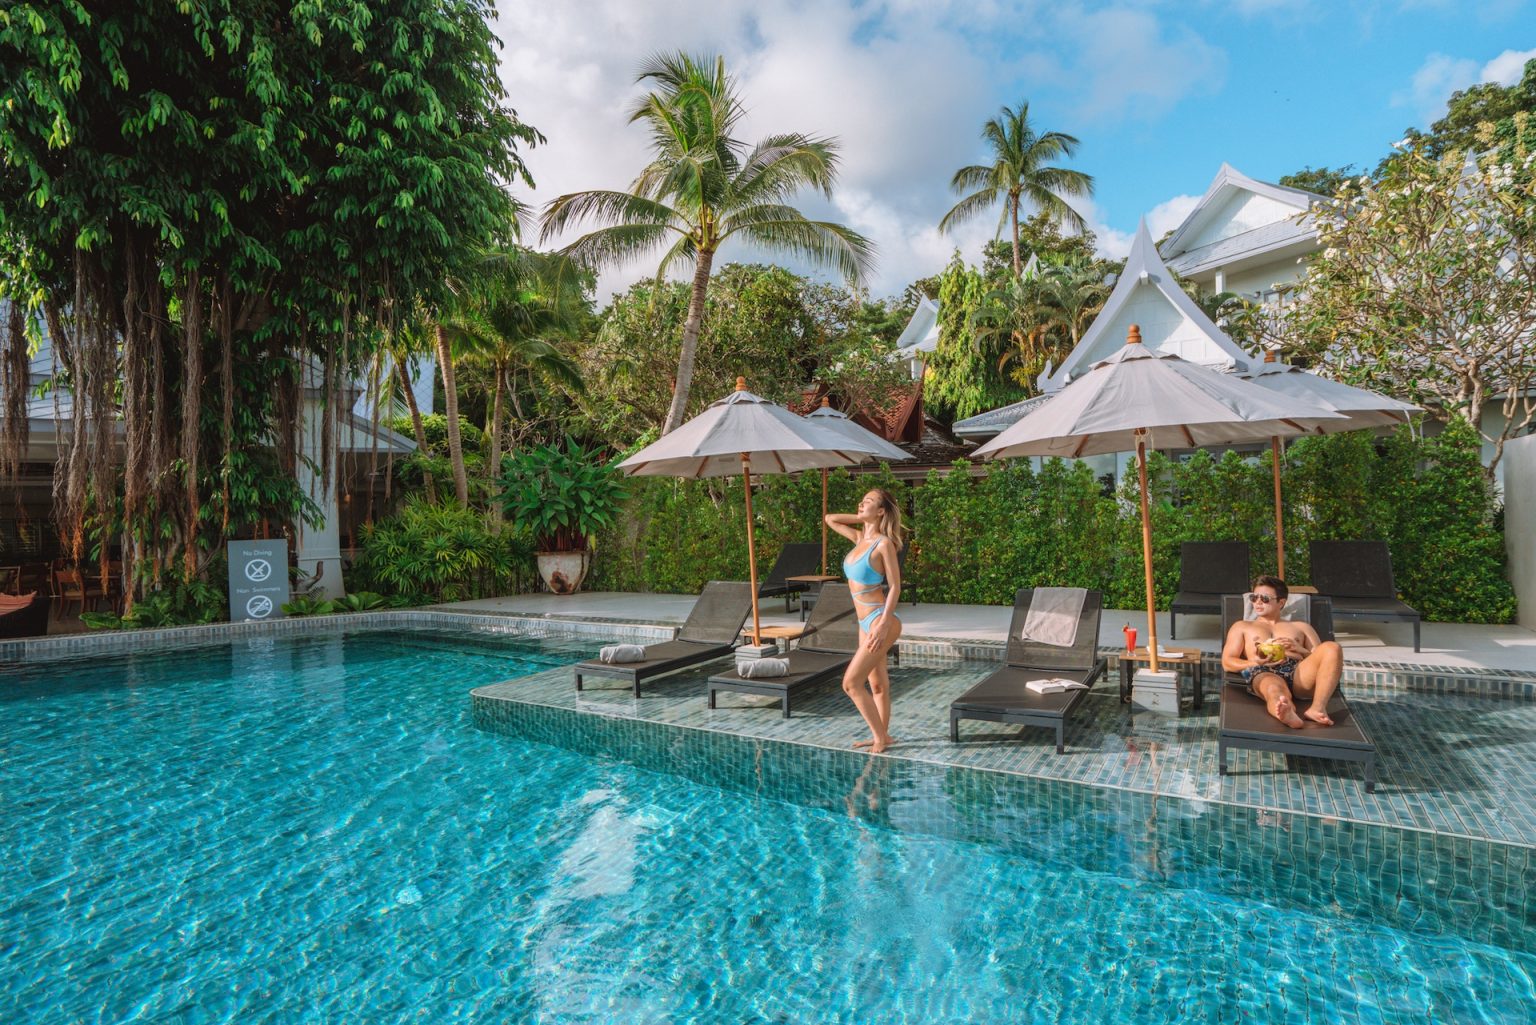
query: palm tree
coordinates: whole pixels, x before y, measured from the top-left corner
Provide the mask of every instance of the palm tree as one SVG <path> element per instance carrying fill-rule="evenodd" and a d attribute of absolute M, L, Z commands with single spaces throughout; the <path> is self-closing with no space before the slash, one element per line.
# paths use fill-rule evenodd
<path fill-rule="evenodd" d="M 1055 265 L 1046 263 L 1034 277 L 1009 279 L 1004 285 L 989 292 L 971 318 L 975 345 L 995 357 L 998 373 L 1007 371 L 1016 384 L 1032 391 L 1047 361 L 1058 363 L 1076 347 L 1084 332 L 1107 300 L 1110 291 L 1101 268 L 1094 265 Z"/>
<path fill-rule="evenodd" d="M 999 116 L 986 122 L 981 135 L 994 152 L 992 165 L 970 165 L 957 170 L 951 182 L 951 189 L 964 196 L 941 220 L 939 227 L 944 232 L 1004 200 L 998 226 L 999 235 L 1004 224 L 1011 223 L 1014 277 L 1019 277 L 1022 270 L 1020 247 L 1020 210 L 1023 199 L 1050 216 L 1054 222 L 1065 224 L 1080 232 L 1087 227 L 1081 216 L 1065 202 L 1064 196 L 1093 195 L 1094 178 L 1082 172 L 1050 165 L 1062 158 L 1072 156 L 1080 142 L 1076 137 L 1060 132 L 1038 133 L 1029 123 L 1029 104 L 1023 101 L 1017 111 L 1003 106 Z"/>
<path fill-rule="evenodd" d="M 676 429 L 685 417 L 712 263 L 721 245 L 734 235 L 768 249 L 793 254 L 837 269 L 854 284 L 869 270 L 872 254 L 871 242 L 842 224 L 811 220 L 788 203 L 804 188 L 814 188 L 829 198 L 837 170 L 836 140 L 793 133 L 770 135 L 750 148 L 735 137 L 744 110 L 722 59 L 673 54 L 653 56 L 642 68 L 636 80 L 656 85 L 631 111 L 630 122 L 643 122 L 650 132 L 654 157 L 626 191 L 595 190 L 559 196 L 543 212 L 542 235 L 546 240 L 585 220 L 607 223 L 570 244 L 564 252 L 592 268 L 615 265 L 665 247 L 657 275 L 693 263 L 692 287 L 672 399 L 661 433 Z"/>
<path fill-rule="evenodd" d="M 518 407 L 516 378 L 525 373 L 580 395 L 584 385 L 577 365 L 555 343 L 578 329 L 588 315 L 587 278 L 571 260 L 559 254 L 545 254 L 515 246 L 487 254 L 477 271 L 475 295 L 449 320 L 447 327 L 464 353 L 489 365 L 493 391 L 489 429 L 491 448 L 487 471 L 492 480 L 499 476 L 507 398 Z"/>

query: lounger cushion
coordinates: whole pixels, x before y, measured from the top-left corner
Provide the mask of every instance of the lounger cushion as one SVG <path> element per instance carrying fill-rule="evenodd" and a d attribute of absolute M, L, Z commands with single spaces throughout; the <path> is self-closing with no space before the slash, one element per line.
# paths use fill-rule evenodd
<path fill-rule="evenodd" d="M 606 663 L 599 660 L 591 660 L 580 663 L 578 670 L 590 670 L 595 673 L 616 674 L 641 673 L 658 665 L 684 658 L 701 656 L 713 652 L 723 656 L 731 650 L 730 646 L 686 641 L 674 640 L 645 645 L 645 658 L 640 661 L 620 663 Z"/>
<path fill-rule="evenodd" d="M 1350 750 L 1370 750 L 1374 746 L 1365 735 L 1342 696 L 1336 692 L 1329 702 L 1329 716 L 1335 720 L 1331 727 L 1309 722 L 1299 729 L 1287 726 L 1270 715 L 1264 702 L 1248 692 L 1245 686 L 1229 684 L 1222 695 L 1221 733 L 1229 742 L 1240 739 L 1275 739 Z"/>
<path fill-rule="evenodd" d="M 1027 688 L 1028 681 L 1057 677 L 1088 684 L 1095 673 L 1091 671 L 1073 673 L 1056 670 L 1036 670 L 1005 666 L 991 674 L 954 701 L 951 708 L 964 711 L 1003 712 L 1026 712 L 1045 715 L 1063 715 L 1087 692 L 1077 689 L 1045 694 L 1036 693 Z"/>
<path fill-rule="evenodd" d="M 775 689 L 789 689 L 813 679 L 822 677 L 832 672 L 841 672 L 851 660 L 851 655 L 844 654 L 797 650 L 787 653 L 788 670 L 786 675 L 763 679 L 755 678 L 750 680 L 751 685 Z M 743 677 L 737 670 L 719 674 L 709 679 L 718 682 L 747 682 L 747 678 Z"/>

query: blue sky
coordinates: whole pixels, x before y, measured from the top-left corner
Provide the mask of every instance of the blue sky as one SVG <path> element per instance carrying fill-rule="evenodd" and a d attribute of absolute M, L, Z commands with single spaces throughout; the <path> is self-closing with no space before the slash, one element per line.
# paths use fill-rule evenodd
<path fill-rule="evenodd" d="M 721 53 L 739 78 L 749 107 L 748 138 L 783 129 L 837 135 L 843 147 L 842 181 L 831 203 L 807 198 L 806 212 L 842 220 L 873 238 L 879 248 L 879 266 L 868 284 L 875 295 L 898 294 L 908 281 L 938 271 L 957 245 L 972 260 L 996 226 L 991 219 L 942 237 L 935 225 L 954 200 L 947 183 L 955 168 L 983 158 L 978 129 L 1000 106 L 1028 99 L 1037 125 L 1078 135 L 1083 145 L 1072 165 L 1097 177 L 1096 197 L 1081 206 L 1107 255 L 1122 255 L 1142 215 L 1157 234 L 1177 224 L 1224 161 L 1268 181 L 1307 165 L 1374 164 L 1410 124 L 1424 127 L 1441 114 L 1450 91 L 1485 80 L 1512 81 L 1536 50 L 1536 10 L 1523 0 L 1458 3 L 1439 0 L 1184 0 L 1077 4 L 1017 0 L 502 0 L 503 77 L 511 104 L 550 141 L 528 155 L 539 188 L 523 197 L 537 207 L 564 191 L 625 187 L 645 161 L 645 134 L 624 120 L 639 62 L 655 50 Z M 604 274 L 604 293 L 654 272 L 652 260 Z M 762 258 L 739 249 L 724 259 Z"/>

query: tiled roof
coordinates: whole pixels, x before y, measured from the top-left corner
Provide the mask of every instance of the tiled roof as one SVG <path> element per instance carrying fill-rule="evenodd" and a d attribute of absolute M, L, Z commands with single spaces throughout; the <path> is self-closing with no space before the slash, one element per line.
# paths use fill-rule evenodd
<path fill-rule="evenodd" d="M 953 423 L 953 431 L 957 436 L 978 441 L 993 437 L 1039 407 L 1048 399 L 1049 395 L 1038 395 Z"/>

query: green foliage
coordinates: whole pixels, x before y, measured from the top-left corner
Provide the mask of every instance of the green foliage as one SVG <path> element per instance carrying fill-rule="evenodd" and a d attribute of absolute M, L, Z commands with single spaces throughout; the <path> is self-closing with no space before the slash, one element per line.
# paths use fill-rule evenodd
<path fill-rule="evenodd" d="M 1343 185 L 1360 175 L 1360 171 L 1352 163 L 1337 168 L 1305 166 L 1302 170 L 1280 177 L 1278 184 L 1287 187 L 1300 189 L 1329 197 L 1335 196 Z"/>
<path fill-rule="evenodd" d="M 212 623 L 226 618 L 228 600 L 227 591 L 221 584 L 195 579 L 189 582 L 178 582 L 147 594 L 134 604 L 132 611 L 126 617 L 107 612 L 85 612 L 80 617 L 90 629 L 141 629 Z"/>
<path fill-rule="evenodd" d="M 585 551 L 590 538 L 610 527 L 626 493 L 625 481 L 616 468 L 616 460 L 603 460 L 568 439 L 564 449 L 553 445 L 523 449 L 504 458 L 501 501 L 506 516 L 513 524 L 532 533 L 541 551 Z"/>
<path fill-rule="evenodd" d="M 1429 155 L 1437 158 L 1452 152 L 1478 152 L 1506 142 L 1520 127 L 1519 120 L 1536 116 L 1536 60 L 1526 61 L 1521 80 L 1508 87 L 1495 82 L 1483 82 L 1453 93 L 1448 102 L 1445 115 L 1433 123 L 1426 133 L 1410 127 L 1405 136 L 1412 143 L 1422 145 Z M 1385 159 L 1383 166 L 1393 160 L 1396 156 Z"/>
<path fill-rule="evenodd" d="M 326 615 L 334 613 L 340 610 L 340 604 L 334 600 L 322 599 L 312 595 L 300 595 L 281 605 L 282 611 L 290 617 L 298 617 L 316 615 Z"/>
<path fill-rule="evenodd" d="M 889 474 L 829 474 L 830 509 L 850 509 L 870 486 L 887 486 L 907 512 L 912 531 L 906 567 L 907 596 L 930 602 L 1007 604 L 1019 586 L 1080 586 L 1104 590 L 1107 608 L 1141 608 L 1145 601 L 1141 524 L 1134 466 L 1111 497 L 1084 463 L 1046 460 L 1038 470 L 1023 460 L 975 468 L 962 460 L 948 472 L 933 471 L 920 487 L 898 482 Z M 1313 539 L 1379 539 L 1388 541 L 1402 598 L 1435 620 L 1510 623 L 1516 610 L 1513 590 L 1504 575 L 1503 535 L 1497 524 L 1495 496 L 1479 469 L 1477 436 L 1465 425 L 1455 424 L 1426 442 L 1405 429 L 1379 441 L 1359 432 L 1297 440 L 1285 454 L 1287 574 L 1292 583 L 1308 582 L 1307 547 Z M 599 535 L 592 585 L 600 589 L 694 593 L 709 579 L 746 579 L 744 507 L 740 478 L 710 481 L 644 480 L 613 527 Z M 1154 451 L 1148 461 L 1155 590 L 1159 607 L 1166 608 L 1177 589 L 1182 541 L 1239 540 L 1248 542 L 1254 574 L 1276 571 L 1271 457 L 1198 453 L 1180 463 Z M 784 542 L 820 539 L 820 475 L 768 476 L 754 493 L 759 566 L 769 566 Z M 835 574 L 849 545 L 833 533 L 827 563 Z"/>
<path fill-rule="evenodd" d="M 957 253 L 942 275 L 940 286 L 939 342 L 928 363 L 924 389 L 925 410 L 944 422 L 951 422 L 1011 403 L 1025 396 L 1025 392 L 1004 377 L 976 339 L 973 325 L 986 300 L 987 287 L 980 273 L 966 266 Z"/>
<path fill-rule="evenodd" d="M 413 605 L 474 599 L 519 591 L 532 574 L 532 550 L 524 533 L 489 525 L 481 513 L 459 506 L 436 506 L 413 498 L 395 516 L 363 528 L 361 550 L 352 570 L 355 587 L 406 596 Z"/>
<path fill-rule="evenodd" d="M 1489 467 L 1497 466 L 1505 441 L 1536 421 L 1536 347 L 1529 342 L 1536 325 L 1536 181 L 1527 172 L 1536 149 L 1518 154 L 1516 166 L 1491 153 L 1469 163 L 1459 151 L 1436 159 L 1420 148 L 1410 148 L 1389 163 L 1375 180 L 1361 180 L 1345 188 L 1338 200 L 1316 207 L 1321 252 L 1310 263 L 1302 287 L 1285 313 L 1300 356 L 1332 368 L 1342 380 L 1415 401 L 1440 420 L 1459 416 L 1488 433 L 1493 449 Z M 1500 418 L 1483 416 L 1497 404 Z"/>
<path fill-rule="evenodd" d="M 388 601 L 383 595 L 370 591 L 353 591 L 336 600 L 338 611 L 357 612 L 369 611 L 385 607 Z"/>

